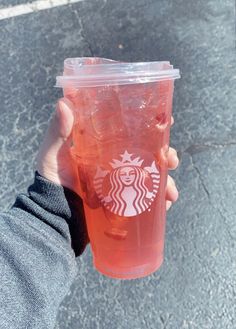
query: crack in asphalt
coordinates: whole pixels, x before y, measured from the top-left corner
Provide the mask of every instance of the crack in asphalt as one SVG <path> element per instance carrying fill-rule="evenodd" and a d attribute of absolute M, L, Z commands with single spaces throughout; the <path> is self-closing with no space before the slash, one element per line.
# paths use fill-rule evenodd
<path fill-rule="evenodd" d="M 81 35 L 87 46 L 90 53 L 90 56 L 93 57 L 94 57 L 94 53 L 91 45 L 85 35 L 84 25 L 80 16 L 77 10 L 75 8 L 74 12 L 77 19 L 80 25 L 81 29 Z"/>
<path fill-rule="evenodd" d="M 201 184 L 210 202 L 211 202 L 210 195 L 210 193 L 206 185 L 205 184 L 204 180 L 199 169 L 194 163 L 193 158 L 191 154 L 189 154 L 190 156 L 190 160 L 193 168 L 197 173 L 199 177 Z"/>
<path fill-rule="evenodd" d="M 187 153 L 191 155 L 199 153 L 204 152 L 210 149 L 220 149 L 229 147 L 235 145 L 236 147 L 236 140 L 233 140 L 228 142 L 222 143 L 213 143 L 209 142 L 202 144 L 193 144 L 189 146 L 183 150 L 180 150 L 180 153 Z"/>
<path fill-rule="evenodd" d="M 225 225 L 226 230 L 231 240 L 233 240 L 235 239 L 231 232 L 227 222 L 227 219 L 218 207 L 216 206 L 215 205 L 212 200 L 211 197 L 210 193 L 205 183 L 200 170 L 199 169 L 194 163 L 193 159 L 192 154 L 189 153 L 191 164 L 193 168 L 196 172 L 199 178 L 199 180 L 207 197 L 209 201 L 209 203 L 212 207 L 218 213 L 222 219 Z"/>

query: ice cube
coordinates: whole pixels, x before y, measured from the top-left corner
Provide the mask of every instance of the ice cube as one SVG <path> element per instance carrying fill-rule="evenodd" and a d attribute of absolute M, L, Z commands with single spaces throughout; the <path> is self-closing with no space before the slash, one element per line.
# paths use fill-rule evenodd
<path fill-rule="evenodd" d="M 91 120 L 93 129 L 96 136 L 99 140 L 104 140 L 116 137 L 120 137 L 124 136 L 125 132 L 125 127 L 122 118 L 121 108 L 120 105 L 119 98 L 115 89 L 113 86 L 105 86 L 96 88 L 96 94 L 93 100 L 93 107 L 91 111 Z"/>

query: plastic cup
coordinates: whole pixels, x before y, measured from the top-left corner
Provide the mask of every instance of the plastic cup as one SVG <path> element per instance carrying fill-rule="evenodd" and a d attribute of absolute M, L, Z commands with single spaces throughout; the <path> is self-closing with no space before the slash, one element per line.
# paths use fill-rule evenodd
<path fill-rule="evenodd" d="M 179 77 L 179 70 L 173 69 L 169 62 L 129 63 L 123 63 L 101 58 L 71 58 L 65 60 L 63 76 L 57 77 L 57 86 L 63 88 L 64 96 L 70 99 L 74 105 L 76 118 L 73 130 L 73 140 L 72 155 L 76 159 L 80 181 L 80 193 L 83 200 L 87 226 L 93 255 L 94 266 L 101 273 L 112 278 L 129 279 L 144 277 L 154 272 L 161 266 L 163 259 L 166 214 L 165 195 L 167 176 L 167 158 L 172 107 L 174 80 Z"/>

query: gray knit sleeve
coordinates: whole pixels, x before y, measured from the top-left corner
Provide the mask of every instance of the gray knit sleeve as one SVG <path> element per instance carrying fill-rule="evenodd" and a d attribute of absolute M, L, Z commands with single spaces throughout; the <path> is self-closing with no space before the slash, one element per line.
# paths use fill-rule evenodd
<path fill-rule="evenodd" d="M 67 293 L 77 273 L 77 268 L 75 257 L 83 252 L 88 242 L 88 237 L 83 212 L 82 201 L 76 193 L 64 187 L 53 183 L 35 172 L 34 182 L 28 189 L 28 194 L 19 194 L 10 210 L 0 214 L 0 272 L 1 276 L 0 291 L 0 317 L 1 329 L 32 329 L 49 329 L 54 328 L 58 307 Z"/>

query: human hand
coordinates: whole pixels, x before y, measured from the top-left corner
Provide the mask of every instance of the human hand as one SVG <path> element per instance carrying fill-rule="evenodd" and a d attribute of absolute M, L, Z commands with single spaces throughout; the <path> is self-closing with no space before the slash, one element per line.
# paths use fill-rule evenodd
<path fill-rule="evenodd" d="M 54 183 L 62 185 L 70 189 L 79 194 L 79 181 L 77 165 L 71 154 L 70 149 L 72 141 L 72 131 L 74 120 L 73 104 L 67 98 L 63 98 L 58 101 L 55 113 L 51 121 L 38 154 L 36 170 L 43 176 Z M 166 209 L 168 210 L 171 206 L 178 198 L 178 192 L 172 177 L 168 176 L 166 192 Z M 177 168 L 179 162 L 176 150 L 172 148 L 169 148 L 168 157 L 168 168 L 172 170 Z M 174 122 L 173 117 L 172 119 L 172 125 Z"/>

